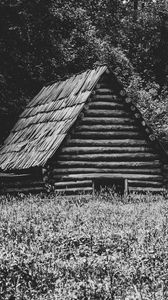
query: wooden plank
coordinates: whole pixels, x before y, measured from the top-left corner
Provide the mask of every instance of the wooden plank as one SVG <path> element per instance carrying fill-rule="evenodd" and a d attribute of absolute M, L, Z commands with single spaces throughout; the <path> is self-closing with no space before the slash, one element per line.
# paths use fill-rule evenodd
<path fill-rule="evenodd" d="M 21 174 L 7 173 L 0 173 L 0 178 L 10 179 L 14 179 L 19 178 L 19 179 L 26 178 L 31 176 L 31 174 Z"/>
<path fill-rule="evenodd" d="M 105 174 L 104 172 L 102 173 L 95 173 L 77 174 L 71 174 L 63 176 L 61 176 L 61 179 L 64 180 L 68 179 L 72 179 L 74 180 L 75 178 L 84 180 L 93 179 L 107 179 L 105 178 L 114 179 L 139 179 L 143 180 L 145 179 L 157 181 L 155 180 L 162 180 L 162 176 L 158 175 L 136 174 L 125 174 L 115 173 L 111 173 Z"/>
<path fill-rule="evenodd" d="M 147 141 L 138 139 L 125 139 L 105 140 L 101 139 L 103 140 L 83 139 L 70 139 L 68 143 L 69 146 L 75 145 L 92 146 L 112 146 L 144 146 L 148 144 Z"/>
<path fill-rule="evenodd" d="M 139 180 L 128 180 L 129 187 L 137 187 L 135 186 L 144 187 L 160 187 L 162 186 L 162 182 L 155 181 Z"/>
<path fill-rule="evenodd" d="M 98 161 L 103 160 L 101 161 L 125 160 L 123 161 L 128 160 L 130 161 L 135 160 L 150 160 L 159 159 L 158 155 L 157 154 L 138 152 L 140 153 L 122 153 L 98 154 L 78 154 L 72 155 L 74 154 L 69 155 L 63 154 L 58 155 L 58 160 L 65 161 L 69 160 L 73 160 L 90 161 L 90 160 L 94 161 Z"/>
<path fill-rule="evenodd" d="M 110 101 L 114 101 L 118 102 L 121 100 L 119 99 L 114 95 L 112 94 L 98 94 L 96 90 L 96 95 L 94 96 L 94 100 L 105 101 L 109 100 Z"/>
<path fill-rule="evenodd" d="M 161 165 L 159 161 L 160 160 L 146 161 L 122 161 L 108 162 L 100 161 L 96 162 L 92 161 L 78 161 L 74 160 L 60 161 L 61 160 L 57 161 L 57 164 L 60 168 L 60 166 L 79 167 L 100 167 L 104 168 L 105 167 L 109 168 L 126 167 L 149 167 L 153 168 L 156 167 L 160 167 Z"/>
<path fill-rule="evenodd" d="M 100 88 L 96 89 L 96 93 L 103 94 L 111 94 L 109 95 L 113 94 L 113 92 L 110 88 L 106 87 L 108 88 Z"/>
<path fill-rule="evenodd" d="M 124 195 L 127 196 L 128 194 L 128 181 L 127 177 L 124 181 Z"/>
<path fill-rule="evenodd" d="M 117 130 L 119 131 L 103 132 L 92 131 L 84 132 L 86 131 L 74 132 L 76 133 L 72 134 L 72 138 L 79 138 L 84 139 L 82 138 L 91 139 L 103 139 L 118 138 L 122 139 L 121 138 L 125 139 L 126 138 L 132 138 L 143 139 L 143 135 L 139 132 L 135 131 L 121 131 Z"/>
<path fill-rule="evenodd" d="M 22 187 L 18 188 L 10 187 L 12 188 L 4 188 L 3 193 L 37 193 L 45 190 L 44 189 L 43 187 L 32 187 L 26 188 Z"/>
<path fill-rule="evenodd" d="M 141 152 L 152 153 L 153 151 L 151 148 L 143 146 L 136 147 L 136 146 L 131 147 L 127 146 L 118 147 L 114 146 L 108 147 L 99 147 L 101 146 L 96 147 L 92 146 L 94 147 L 77 146 L 71 147 L 68 146 L 61 149 L 61 153 L 66 154 L 72 153 L 79 154 L 87 153 L 91 154 L 92 153 L 94 154 L 98 153 L 102 154 L 103 153 L 117 153 L 115 154 L 122 153 L 134 153 Z"/>
<path fill-rule="evenodd" d="M 112 131 L 119 131 L 117 130 L 123 131 L 127 131 L 131 130 L 139 132 L 137 131 L 139 131 L 137 127 L 133 125 L 121 125 L 123 124 L 119 125 L 120 124 L 112 125 L 104 125 L 106 124 L 102 125 L 101 124 L 99 125 L 92 125 L 92 127 L 88 125 L 84 125 L 80 124 L 82 125 L 77 126 L 76 125 L 75 132 L 88 131 L 107 131 L 105 132 Z"/>
<path fill-rule="evenodd" d="M 148 169 L 138 168 L 133 169 L 133 168 L 111 168 L 93 168 L 89 167 L 87 168 L 77 167 L 73 168 L 65 167 L 63 168 L 56 168 L 53 170 L 53 174 L 57 175 L 66 174 L 75 174 L 94 173 L 101 173 L 110 174 L 115 173 L 126 174 L 152 174 L 157 175 L 155 174 L 161 175 L 161 169 L 159 168 L 154 168 Z M 57 178 L 56 176 L 55 178 Z"/>
<path fill-rule="evenodd" d="M 124 107 L 124 104 L 110 101 L 106 102 L 106 101 L 101 102 L 103 101 L 97 101 L 95 102 L 90 102 L 89 105 L 89 110 L 90 108 L 93 109 L 122 109 L 123 111 Z"/>
<path fill-rule="evenodd" d="M 69 187 L 75 186 L 79 186 L 79 187 L 92 185 L 92 181 L 90 180 L 86 180 L 82 181 L 71 181 L 55 182 L 54 185 L 56 187 L 66 187 L 64 186 L 68 187 L 71 186 Z"/>
<path fill-rule="evenodd" d="M 85 116 L 82 120 L 82 124 L 87 124 L 85 125 L 92 124 L 96 124 L 94 125 L 98 124 L 101 125 L 105 124 L 109 125 L 120 124 L 120 125 L 124 124 L 128 124 L 130 125 L 135 124 L 135 120 L 134 120 L 130 118 L 122 117 L 123 118 L 116 117 L 118 118 L 112 117 L 106 117 L 102 118 L 96 117 L 87 117 Z"/>
<path fill-rule="evenodd" d="M 129 116 L 129 112 L 128 114 L 126 110 L 115 110 L 117 109 L 113 110 L 102 110 L 98 109 L 92 110 L 90 109 L 86 111 L 85 116 L 90 117 L 100 117 L 98 118 L 105 117 L 124 117 L 124 118 Z"/>
<path fill-rule="evenodd" d="M 131 187 L 130 189 L 129 187 L 129 192 L 152 192 L 150 193 L 155 192 L 159 192 L 157 193 L 162 192 L 166 192 L 166 189 L 165 188 L 161 188 L 147 187 L 142 187 L 144 188 L 140 187 Z"/>

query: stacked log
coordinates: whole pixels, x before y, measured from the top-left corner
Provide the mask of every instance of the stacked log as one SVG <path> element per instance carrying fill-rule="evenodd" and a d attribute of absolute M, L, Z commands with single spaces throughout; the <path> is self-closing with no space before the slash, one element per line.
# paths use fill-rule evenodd
<path fill-rule="evenodd" d="M 0 176 L 0 180 L 1 184 L 0 189 L 0 193 L 6 194 L 9 193 L 38 193 L 44 191 L 44 181 L 43 181 L 41 176 L 37 176 L 37 174 L 33 174 L 33 172 L 29 172 L 29 170 L 26 171 L 28 172 L 6 173 L 1 173 Z"/>
<path fill-rule="evenodd" d="M 55 183 L 55 189 L 69 194 L 74 190 L 76 192 L 87 191 L 91 191 L 95 180 L 109 178 L 112 183 L 114 179 L 123 180 L 127 180 L 128 190 L 143 189 L 162 189 L 163 185 L 163 180 L 162 163 L 157 152 L 153 147 L 144 129 L 138 124 L 138 116 L 134 116 L 134 106 L 131 110 L 121 97 L 116 95 L 112 85 L 107 82 L 105 77 L 95 90 L 96 92 L 92 97 L 88 103 L 83 115 L 76 124 L 66 141 L 59 152 L 50 162 L 52 170 L 51 175 Z"/>
<path fill-rule="evenodd" d="M 168 163 L 165 163 L 163 167 L 163 171 L 164 185 L 165 188 L 168 189 Z"/>

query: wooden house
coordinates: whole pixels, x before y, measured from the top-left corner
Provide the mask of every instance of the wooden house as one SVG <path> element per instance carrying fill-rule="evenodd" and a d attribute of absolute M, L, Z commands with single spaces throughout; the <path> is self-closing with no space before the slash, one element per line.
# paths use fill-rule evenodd
<path fill-rule="evenodd" d="M 142 190 L 158 191 L 168 188 L 168 176 L 167 171 L 168 157 L 162 146 L 152 133 L 151 129 L 147 126 L 140 113 L 112 72 L 107 66 L 103 65 L 73 76 L 64 81 L 60 81 L 44 87 L 34 99 L 30 102 L 0 149 L 1 187 L 1 192 L 36 192 L 44 190 L 46 185 L 51 185 L 57 192 L 66 192 L 66 194 L 85 192 L 91 192 L 95 189 L 99 190 L 101 186 L 115 186 L 122 192 Z"/>

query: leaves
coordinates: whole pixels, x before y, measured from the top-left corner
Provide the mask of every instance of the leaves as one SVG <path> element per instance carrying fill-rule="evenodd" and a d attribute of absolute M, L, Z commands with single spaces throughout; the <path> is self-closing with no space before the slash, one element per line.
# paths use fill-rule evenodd
<path fill-rule="evenodd" d="M 63 2 L 59 0 L 51 0 L 47 1 L 39 0 L 30 1 L 20 0 L 11 1 L 7 0 L 3 0 L 0 4 L 0 96 L 0 110 L 1 130 L 0 140 L 3 140 L 28 101 L 39 91 L 42 86 L 48 82 L 58 80 L 66 75 L 82 71 L 88 68 L 92 68 L 93 64 L 97 61 L 108 63 L 123 82 L 128 87 L 135 70 L 144 81 L 148 83 L 156 81 L 163 87 L 163 84 L 166 80 L 164 69 L 167 59 L 166 50 L 162 51 L 161 49 L 168 49 L 161 44 L 162 37 L 160 28 L 161 22 L 160 11 L 163 7 L 164 1 L 138 1 L 137 14 L 137 18 L 135 23 L 134 16 L 134 8 L 133 1 L 107 0 L 69 0 Z"/>

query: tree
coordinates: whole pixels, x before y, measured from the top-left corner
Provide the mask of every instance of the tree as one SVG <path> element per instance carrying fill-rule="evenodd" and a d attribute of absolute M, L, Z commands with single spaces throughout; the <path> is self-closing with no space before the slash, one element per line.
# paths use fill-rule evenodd
<path fill-rule="evenodd" d="M 26 104 L 39 90 L 46 83 L 83 70 L 87 68 L 91 68 L 94 63 L 99 60 L 109 63 L 123 81 L 128 86 L 133 73 L 133 67 L 140 76 L 147 81 L 151 81 L 158 80 L 159 74 L 157 65 L 160 65 L 159 56 L 161 36 L 159 11 L 165 4 L 165 0 L 158 1 L 146 0 L 123 1 L 119 0 L 70 0 L 63 1 L 59 0 L 35 0 L 31 1 L 21 0 L 1 0 L 0 5 L 0 113 L 1 127 L 5 128 L 1 133 L 0 140 L 4 139 L 8 132 L 17 118 L 18 114 L 22 111 Z M 165 74 L 162 75 L 164 80 Z"/>

